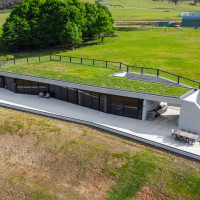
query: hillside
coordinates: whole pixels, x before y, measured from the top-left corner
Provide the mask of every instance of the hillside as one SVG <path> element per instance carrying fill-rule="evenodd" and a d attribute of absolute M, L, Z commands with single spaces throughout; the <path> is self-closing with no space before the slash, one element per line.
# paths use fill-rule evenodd
<path fill-rule="evenodd" d="M 177 157 L 170 154 L 166 153 L 146 147 L 137 143 L 116 137 L 104 132 L 81 125 L 59 121 L 11 110 L 0 108 L 0 155 L 1 159 L 0 172 L 0 199 L 9 200 L 23 199 L 30 200 L 39 199 L 58 200 L 76 200 L 89 199 L 96 200 L 105 199 L 109 200 L 132 199 L 140 200 L 147 199 L 161 200 L 172 199 L 198 200 L 200 189 L 200 164 Z"/>

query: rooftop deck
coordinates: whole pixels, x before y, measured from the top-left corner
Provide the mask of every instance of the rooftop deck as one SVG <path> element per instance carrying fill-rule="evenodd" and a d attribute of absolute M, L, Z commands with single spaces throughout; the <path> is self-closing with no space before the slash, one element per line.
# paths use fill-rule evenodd
<path fill-rule="evenodd" d="M 10 108 L 14 108 L 19 110 L 26 111 L 42 115 L 70 121 L 78 122 L 84 124 L 91 125 L 121 135 L 134 139 L 171 151 L 200 160 L 200 146 L 198 142 L 193 145 L 188 146 L 184 143 L 181 143 L 174 140 L 171 136 L 171 129 L 177 129 L 177 120 L 180 112 L 180 108 L 174 107 L 170 107 L 168 111 L 163 115 L 153 121 L 142 121 L 134 119 L 112 115 L 93 110 L 83 107 L 58 100 L 52 98 L 48 99 L 44 99 L 37 96 L 13 93 L 4 89 L 0 89 L 0 105 Z"/>

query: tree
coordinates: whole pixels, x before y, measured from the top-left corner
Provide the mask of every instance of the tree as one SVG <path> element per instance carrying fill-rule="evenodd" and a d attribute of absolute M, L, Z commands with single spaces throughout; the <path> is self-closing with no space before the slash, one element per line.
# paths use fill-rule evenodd
<path fill-rule="evenodd" d="M 3 26 L 3 38 L 4 44 L 8 47 L 13 49 L 36 48 L 46 48 L 46 47 L 64 44 L 73 45 L 79 44 L 83 41 L 88 37 L 99 35 L 106 35 L 113 34 L 114 30 L 113 25 L 113 20 L 111 15 L 109 11 L 105 6 L 98 4 L 97 5 L 86 3 L 86 4 L 77 0 L 23 0 L 20 4 L 15 6 L 12 11 L 9 17 Z"/>
<path fill-rule="evenodd" d="M 80 44 L 82 41 L 82 34 L 81 32 L 75 23 L 69 22 L 68 22 L 62 31 L 59 37 L 60 41 L 64 44 L 68 44 L 72 46 L 76 44 Z"/>

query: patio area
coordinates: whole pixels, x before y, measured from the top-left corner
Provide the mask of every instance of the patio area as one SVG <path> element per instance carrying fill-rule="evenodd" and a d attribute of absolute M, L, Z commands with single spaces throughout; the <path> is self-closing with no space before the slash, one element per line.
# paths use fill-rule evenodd
<path fill-rule="evenodd" d="M 106 130 L 110 130 L 115 133 L 141 141 L 187 156 L 198 159 L 200 160 L 200 144 L 197 142 L 192 145 L 186 145 L 186 143 L 180 142 L 175 140 L 171 135 L 171 129 L 177 130 L 177 121 L 180 112 L 180 108 L 171 106 L 169 107 L 168 111 L 153 121 L 143 121 L 135 119 L 113 115 L 97 111 L 73 104 L 51 98 L 49 99 L 40 98 L 39 96 L 20 94 L 13 93 L 5 89 L 0 88 L 0 104 L 1 106 L 13 108 L 47 116 L 50 116 L 62 119 L 72 118 L 68 121 L 82 122 L 81 123 L 90 125 L 91 121 L 92 125 Z"/>

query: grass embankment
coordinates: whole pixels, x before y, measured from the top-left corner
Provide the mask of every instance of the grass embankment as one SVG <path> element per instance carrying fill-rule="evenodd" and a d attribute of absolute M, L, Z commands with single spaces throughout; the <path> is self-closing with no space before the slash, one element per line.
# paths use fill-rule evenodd
<path fill-rule="evenodd" d="M 55 120 L 1 108 L 0 109 L 0 155 L 1 159 L 0 172 L 0 199 L 17 200 L 15 199 L 38 200 L 46 199 L 51 200 L 81 200 L 90 199 L 97 200 L 104 199 L 111 200 L 152 199 L 156 200 L 177 199 L 185 200 L 200 199 L 199 195 L 200 191 L 200 164 L 187 160 L 182 159 L 129 141 L 112 136 L 104 132 L 80 125 Z"/>
<path fill-rule="evenodd" d="M 116 6 L 118 7 L 110 6 L 109 8 L 115 20 L 126 20 L 131 21 L 131 20 L 135 21 L 140 20 L 138 21 L 145 20 L 181 20 L 180 16 L 180 12 L 199 11 L 200 9 L 200 4 L 197 4 L 197 6 L 191 5 L 192 1 L 184 1 L 180 2 L 176 5 L 173 3 L 168 1 L 164 1 L 142 0 L 113 0 L 109 0 L 105 2 L 108 2 L 113 5 L 120 5 L 121 7 Z M 83 1 L 95 2 L 95 0 L 85 0 Z"/>
<path fill-rule="evenodd" d="M 178 97 L 189 91 L 188 89 L 169 86 L 166 85 L 156 84 L 139 81 L 130 80 L 125 78 L 121 78 L 110 76 L 112 74 L 119 72 L 119 67 L 111 66 L 105 67 L 100 67 L 94 66 L 75 64 L 67 63 L 63 61 L 62 62 L 58 61 L 47 61 L 45 62 L 29 64 L 22 64 L 14 66 L 10 66 L 2 67 L 0 70 L 8 71 L 16 73 L 25 74 L 42 77 L 62 80 L 72 82 L 82 83 L 91 85 L 95 85 L 105 87 L 126 90 L 140 92 L 165 95 Z"/>

